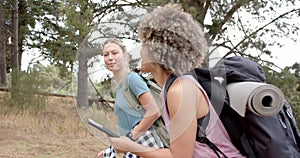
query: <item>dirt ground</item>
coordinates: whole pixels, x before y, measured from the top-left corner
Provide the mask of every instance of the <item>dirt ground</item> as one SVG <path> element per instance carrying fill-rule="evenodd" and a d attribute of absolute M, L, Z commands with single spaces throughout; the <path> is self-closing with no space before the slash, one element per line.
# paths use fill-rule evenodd
<path fill-rule="evenodd" d="M 46 109 L 37 115 L 33 115 L 29 113 L 23 112 L 22 114 L 13 112 L 8 113 L 4 112 L 5 102 L 4 104 L 2 95 L 0 92 L 0 158 L 94 158 L 100 150 L 105 148 L 106 146 L 99 140 L 90 134 L 86 128 L 81 124 L 79 116 L 76 111 L 76 108 L 71 100 L 56 98 L 48 99 Z"/>

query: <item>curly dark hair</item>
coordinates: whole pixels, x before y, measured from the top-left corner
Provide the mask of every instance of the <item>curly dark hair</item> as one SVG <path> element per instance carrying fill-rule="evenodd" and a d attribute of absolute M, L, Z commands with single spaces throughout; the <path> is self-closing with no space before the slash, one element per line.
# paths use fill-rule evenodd
<path fill-rule="evenodd" d="M 162 65 L 165 69 L 170 70 L 177 74 L 182 74 L 190 70 L 195 67 L 201 67 L 206 53 L 208 49 L 206 40 L 203 33 L 202 28 L 198 22 L 194 20 L 190 14 L 184 12 L 179 5 L 173 4 L 168 4 L 163 7 L 159 7 L 155 9 L 150 13 L 146 14 L 141 20 L 139 24 L 138 30 L 140 39 L 149 49 L 149 56 L 153 61 L 158 63 Z"/>

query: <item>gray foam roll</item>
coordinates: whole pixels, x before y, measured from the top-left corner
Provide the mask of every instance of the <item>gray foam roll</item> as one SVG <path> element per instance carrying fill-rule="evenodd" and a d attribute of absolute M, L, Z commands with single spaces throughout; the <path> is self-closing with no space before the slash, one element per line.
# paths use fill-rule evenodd
<path fill-rule="evenodd" d="M 228 84 L 227 89 L 229 96 L 230 102 L 230 106 L 242 116 L 244 117 L 245 116 L 246 108 L 255 114 L 259 116 L 271 116 L 279 112 L 282 107 L 284 103 L 284 96 L 280 89 L 277 87 L 273 85 L 265 83 L 251 82 L 240 82 L 236 83 Z"/>

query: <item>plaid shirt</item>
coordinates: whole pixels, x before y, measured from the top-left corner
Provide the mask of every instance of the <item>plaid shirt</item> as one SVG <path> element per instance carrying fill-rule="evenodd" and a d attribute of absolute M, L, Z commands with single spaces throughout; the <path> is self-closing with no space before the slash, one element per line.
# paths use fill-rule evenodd
<path fill-rule="evenodd" d="M 147 130 L 143 135 L 136 140 L 136 142 L 145 146 L 147 146 L 155 148 L 163 148 L 163 143 L 161 142 L 156 142 L 154 138 L 154 134 L 149 130 Z M 106 158 L 116 158 L 117 156 L 117 154 L 113 147 L 114 146 L 109 146 L 108 148 L 104 150 L 103 157 Z M 140 157 L 132 153 L 128 152 L 125 152 L 123 158 L 140 158 Z"/>

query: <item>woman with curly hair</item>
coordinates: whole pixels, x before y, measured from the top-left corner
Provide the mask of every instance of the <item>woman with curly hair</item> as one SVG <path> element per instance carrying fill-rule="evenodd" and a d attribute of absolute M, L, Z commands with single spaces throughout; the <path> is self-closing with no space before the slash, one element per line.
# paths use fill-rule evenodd
<path fill-rule="evenodd" d="M 201 67 L 208 49 L 207 43 L 204 36 L 201 26 L 192 18 L 190 14 L 185 13 L 178 5 L 173 5 L 169 4 L 155 9 L 150 13 L 145 15 L 140 22 L 138 30 L 139 32 L 139 37 L 142 42 L 141 56 L 142 60 L 141 70 L 147 72 L 151 72 L 154 78 L 162 88 L 162 102 L 166 103 L 163 116 L 170 135 L 170 148 L 156 149 L 145 147 L 131 141 L 126 137 L 114 138 L 110 138 L 113 146 L 123 151 L 129 151 L 143 157 L 173 158 L 174 157 L 184 158 L 189 157 L 217 157 L 216 153 L 206 144 L 196 141 L 196 137 L 198 129 L 198 124 L 209 112 L 209 122 L 205 129 L 207 138 L 217 146 L 225 155 L 220 154 L 219 157 L 243 157 L 237 149 L 233 145 L 228 135 L 217 114 L 211 104 L 206 93 L 201 86 L 191 75 L 185 74 L 196 67 Z M 165 86 L 170 76 L 178 76 L 165 93 Z M 166 101 L 164 98 L 166 95 Z"/>

